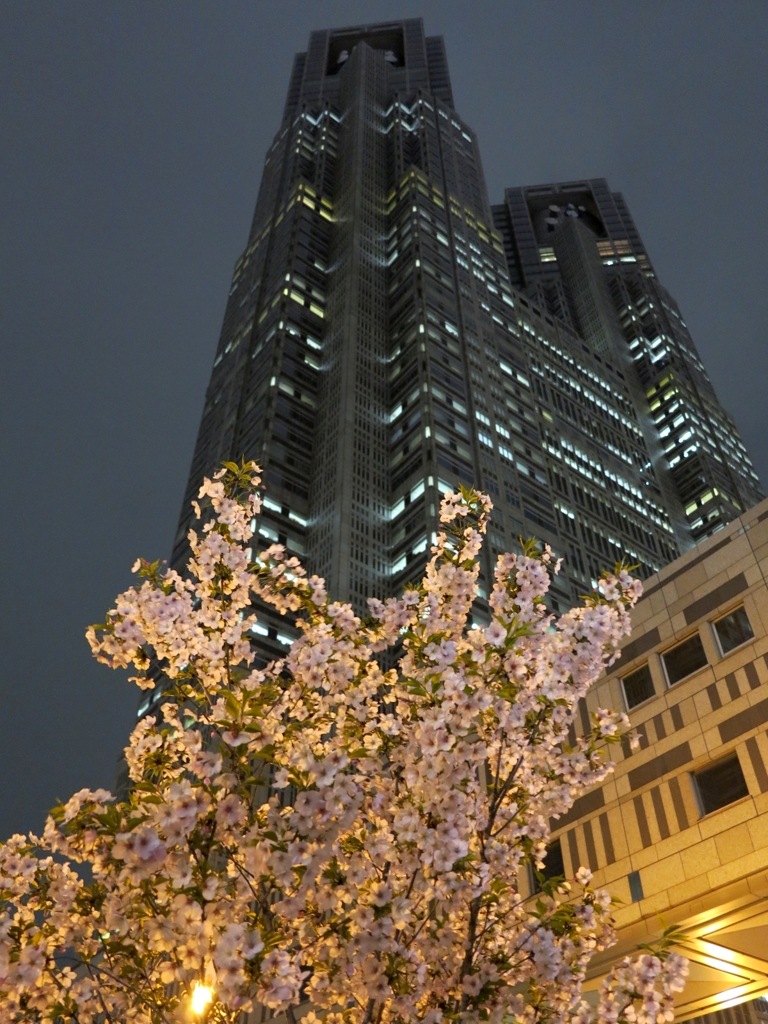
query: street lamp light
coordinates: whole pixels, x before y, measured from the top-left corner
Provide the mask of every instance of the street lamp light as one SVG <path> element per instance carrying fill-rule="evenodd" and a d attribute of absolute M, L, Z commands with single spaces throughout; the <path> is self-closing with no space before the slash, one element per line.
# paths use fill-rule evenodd
<path fill-rule="evenodd" d="M 192 1013 L 198 1016 L 203 1015 L 213 999 L 213 990 L 209 987 L 199 982 L 194 985 L 191 997 L 191 1005 Z"/>

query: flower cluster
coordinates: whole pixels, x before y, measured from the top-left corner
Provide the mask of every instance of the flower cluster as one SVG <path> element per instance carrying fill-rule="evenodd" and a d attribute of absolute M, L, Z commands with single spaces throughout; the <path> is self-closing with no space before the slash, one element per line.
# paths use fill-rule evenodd
<path fill-rule="evenodd" d="M 614 967 L 602 989 L 597 1010 L 597 1020 L 606 1024 L 617 1024 L 621 1021 L 629 1021 L 635 1024 L 660 1024 L 674 1019 L 672 998 L 674 994 L 683 990 L 688 971 L 688 961 L 669 949 L 670 942 L 661 941 L 661 956 L 647 951 L 633 961 L 627 957 Z M 571 1024 L 592 1024 L 596 1012 L 583 1000 L 572 1018 Z"/>
<path fill-rule="evenodd" d="M 119 597 L 106 622 L 87 633 L 96 658 L 113 667 L 133 667 L 139 687 L 166 686 L 160 710 L 140 720 L 125 753 L 133 788 L 125 801 L 85 789 L 51 813 L 42 838 L 16 836 L 0 848 L 0 1016 L 6 1021 L 111 1020 L 149 1024 L 173 1020 L 200 985 L 213 994 L 201 1003 L 209 1020 L 232 1021 L 258 1004 L 289 1016 L 303 999 L 329 1024 L 401 1024 L 517 1020 L 587 1021 L 595 1015 L 579 998 L 589 959 L 613 940 L 609 894 L 591 887 L 590 873 L 544 882 L 538 899 L 527 898 L 528 865 L 542 866 L 551 823 L 613 768 L 605 749 L 627 725 L 625 717 L 600 709 L 591 735 L 570 742 L 576 703 L 615 655 L 641 587 L 623 570 L 605 578 L 584 605 L 557 619 L 545 609 L 550 577 L 559 567 L 550 550 L 528 542 L 520 553 L 499 556 L 489 603 L 493 620 L 484 628 L 469 628 L 479 572 L 478 558 L 492 503 L 472 490 L 446 496 L 426 576 L 397 599 L 369 600 L 369 616 L 361 619 L 349 605 L 329 600 L 324 584 L 276 545 L 252 557 L 259 478 L 254 464 L 229 464 L 202 487 L 195 511 L 203 529 L 190 531 L 189 579 L 145 561 L 136 564 L 140 584 Z M 685 969 L 681 960 L 666 950 L 616 968 L 596 1010 L 600 1020 L 662 1024 Z M 266 605 L 290 615 L 300 632 L 285 659 L 255 668 L 254 607 Z"/>

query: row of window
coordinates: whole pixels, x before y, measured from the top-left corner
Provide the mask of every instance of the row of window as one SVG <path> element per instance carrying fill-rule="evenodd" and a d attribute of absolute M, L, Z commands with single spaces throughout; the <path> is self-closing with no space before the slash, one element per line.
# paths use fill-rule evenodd
<path fill-rule="evenodd" d="M 680 682 L 708 664 L 706 653 L 698 632 L 663 653 L 660 657 L 668 687 Z M 722 657 L 753 638 L 754 634 L 745 608 L 741 606 L 711 623 Z M 621 679 L 627 710 L 631 709 L 656 696 L 649 664 L 647 663 Z"/>

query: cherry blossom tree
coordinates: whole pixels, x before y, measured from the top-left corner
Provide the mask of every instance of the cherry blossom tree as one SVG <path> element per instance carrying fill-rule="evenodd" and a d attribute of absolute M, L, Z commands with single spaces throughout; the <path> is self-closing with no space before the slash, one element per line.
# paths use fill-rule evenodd
<path fill-rule="evenodd" d="M 560 568 L 549 549 L 531 542 L 497 560 L 487 628 L 468 628 L 479 572 L 478 557 L 492 502 L 472 490 L 446 495 L 426 577 L 395 600 L 369 600 L 367 618 L 328 598 L 324 584 L 276 544 L 253 557 L 254 526 L 260 507 L 256 465 L 230 463 L 201 489 L 187 579 L 157 563 L 137 562 L 138 582 L 87 635 L 96 658 L 114 668 L 130 667 L 139 688 L 154 687 L 159 666 L 166 684 L 161 711 L 140 720 L 125 751 L 132 787 L 122 802 L 103 790 L 82 790 L 52 812 L 41 838 L 16 835 L 0 848 L 0 1019 L 9 1022 L 166 1022 L 196 1018 L 232 1023 L 257 1004 L 296 1021 L 299 1003 L 307 1024 L 401 1024 L 490 1021 L 659 1024 L 671 1018 L 672 994 L 682 987 L 687 965 L 665 943 L 615 967 L 593 1006 L 581 994 L 590 957 L 612 943 L 611 896 L 591 886 L 591 873 L 581 866 L 572 880 L 539 878 L 539 894 L 529 897 L 528 872 L 542 868 L 552 821 L 612 769 L 606 749 L 628 725 L 624 715 L 600 709 L 591 734 L 571 743 L 567 736 L 577 702 L 615 655 L 642 587 L 623 569 L 604 577 L 582 606 L 556 619 L 545 610 L 550 575 Z M 255 669 L 254 598 L 289 616 L 300 633 L 285 658 Z"/>

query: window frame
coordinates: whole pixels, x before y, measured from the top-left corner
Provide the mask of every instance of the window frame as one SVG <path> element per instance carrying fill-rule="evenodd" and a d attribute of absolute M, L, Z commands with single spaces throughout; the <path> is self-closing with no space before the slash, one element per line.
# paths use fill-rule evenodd
<path fill-rule="evenodd" d="M 731 807 L 743 800 L 751 797 L 749 786 L 737 749 L 734 748 L 728 752 L 719 756 L 714 760 L 701 765 L 700 767 L 689 772 L 700 816 L 700 819 L 714 814 Z M 738 765 L 746 790 L 744 794 L 736 799 L 709 810 L 705 809 L 699 782 L 698 776 L 719 766 L 735 760 Z"/>
<path fill-rule="evenodd" d="M 756 639 L 749 614 L 743 601 L 726 612 L 717 616 L 717 618 L 710 620 L 709 624 L 714 635 L 715 643 L 719 654 L 721 658 L 725 658 L 744 647 Z M 741 643 L 729 649 L 727 652 L 723 650 L 721 640 L 717 628 L 717 623 L 738 611 L 739 609 L 743 609 L 747 619 L 752 635 Z"/>
<path fill-rule="evenodd" d="M 557 844 L 560 851 L 560 857 L 563 867 L 562 877 L 567 880 L 567 874 L 565 868 L 565 862 L 563 844 L 564 834 L 550 839 L 550 841 L 547 845 L 547 852 Z M 533 860 L 529 861 L 529 878 L 532 896 L 538 895 L 542 890 L 539 885 Z M 550 876 L 544 876 L 546 881 L 554 877 L 561 877 L 555 873 Z"/>
<path fill-rule="evenodd" d="M 701 636 L 700 630 L 696 629 L 687 636 L 668 647 L 659 654 L 667 690 L 691 678 L 696 674 L 706 668 L 711 666 L 703 640 Z M 670 681 L 669 675 L 665 659 L 665 655 L 686 643 L 697 636 L 705 657 L 705 663 L 674 682 Z"/>
<path fill-rule="evenodd" d="M 619 676 L 619 682 L 624 705 L 626 712 L 629 713 L 633 712 L 658 696 L 655 686 L 653 676 L 649 659 L 634 668 L 623 676 Z M 652 694 L 636 704 L 630 706 L 627 697 L 624 681 L 645 667 L 648 668 L 652 689 Z"/>

